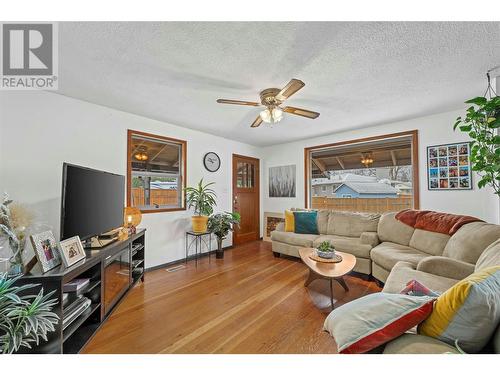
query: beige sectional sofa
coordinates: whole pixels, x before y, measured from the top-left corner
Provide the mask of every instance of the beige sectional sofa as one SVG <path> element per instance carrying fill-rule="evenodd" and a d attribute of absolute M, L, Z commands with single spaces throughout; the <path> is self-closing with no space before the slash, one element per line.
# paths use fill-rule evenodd
<path fill-rule="evenodd" d="M 370 255 L 372 260 L 372 275 L 384 283 L 393 269 L 398 262 L 405 262 L 410 267 L 437 275 L 446 279 L 461 279 L 474 272 L 474 266 L 482 252 L 492 243 L 500 237 L 500 226 L 482 222 L 475 222 L 464 225 L 452 236 L 414 228 L 402 223 L 395 218 L 396 213 L 388 213 L 381 216 L 378 226 L 378 236 L 381 243 L 372 250 Z"/>
<path fill-rule="evenodd" d="M 413 228 L 395 219 L 396 213 L 386 213 L 381 215 L 320 210 L 318 214 L 318 223 L 319 235 L 306 235 L 284 232 L 282 224 L 271 235 L 273 252 L 299 257 L 298 250 L 302 247 L 314 247 L 324 240 L 330 241 L 338 250 L 356 255 L 357 261 L 354 271 L 370 275 L 384 283 L 383 293 L 399 293 L 410 280 L 417 280 L 429 288 L 438 292 L 444 292 L 460 280 L 481 269 L 500 264 L 500 226 L 483 222 L 475 222 L 463 225 L 453 236 Z M 415 334 L 406 334 L 389 343 L 382 350 L 386 353 L 439 353 L 456 351 L 453 347 L 432 338 Z M 495 332 L 488 349 L 500 353 L 500 328 Z"/>
<path fill-rule="evenodd" d="M 357 261 L 354 271 L 375 277 L 378 280 L 385 283 L 391 272 L 399 262 L 403 262 L 406 270 L 427 272 L 441 278 L 443 285 L 448 285 L 467 276 L 474 271 L 474 267 L 482 252 L 492 243 L 500 238 L 500 226 L 483 222 L 475 222 L 463 225 L 453 236 L 414 228 L 395 219 L 396 213 L 374 214 L 318 210 L 318 225 L 319 235 L 285 232 L 283 224 L 279 225 L 276 230 L 271 233 L 272 249 L 275 254 L 283 254 L 299 257 L 298 250 L 302 247 L 315 247 L 324 241 L 329 241 L 340 251 L 356 255 Z"/>
<path fill-rule="evenodd" d="M 449 258 L 439 257 L 427 258 L 419 263 L 416 268 L 412 263 L 400 261 L 395 265 L 386 281 L 383 292 L 390 293 L 399 293 L 409 280 L 415 279 L 435 291 L 441 293 L 453 286 L 457 282 L 473 273 L 492 266 L 500 265 L 500 240 L 499 238 L 483 251 L 477 260 L 475 265 L 458 260 L 454 262 L 449 262 Z M 411 354 L 457 352 L 456 349 L 436 339 L 422 335 L 406 333 L 385 345 L 381 350 L 383 354 Z M 482 351 L 500 353 L 500 326 L 496 330 L 487 347 Z M 468 229 L 476 228 L 476 235 L 486 228 L 493 229 L 484 226 L 493 224 L 477 223 L 471 223 L 476 224 Z M 472 237 L 468 237 L 468 243 L 477 245 L 481 241 L 472 242 Z M 475 257 L 473 252 L 462 255 L 470 257 Z"/>
<path fill-rule="evenodd" d="M 378 243 L 377 229 L 380 216 L 379 214 L 367 214 L 361 213 L 341 212 L 329 210 L 318 210 L 318 225 L 319 235 L 305 234 L 298 234 L 291 232 L 285 232 L 283 224 L 278 225 L 277 229 L 271 233 L 272 249 L 275 254 L 282 254 L 299 257 L 299 249 L 303 247 L 315 247 L 324 241 L 329 241 L 340 251 L 349 253 L 354 255 L 357 259 L 356 265 L 353 271 L 369 275 L 371 274 L 371 265 L 370 252 Z"/>

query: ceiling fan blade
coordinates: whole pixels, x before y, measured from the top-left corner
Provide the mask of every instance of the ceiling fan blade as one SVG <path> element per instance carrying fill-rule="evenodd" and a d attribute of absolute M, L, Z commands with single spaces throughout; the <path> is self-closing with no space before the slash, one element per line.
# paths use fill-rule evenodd
<path fill-rule="evenodd" d="M 251 125 L 252 128 L 256 128 L 256 127 L 260 126 L 263 121 L 261 117 L 260 118 L 260 114 Z"/>
<path fill-rule="evenodd" d="M 242 105 L 253 106 L 259 106 L 260 104 L 261 103 L 246 101 L 235 100 L 221 99 L 217 99 L 217 103 L 228 104 Z"/>
<path fill-rule="evenodd" d="M 313 119 L 319 117 L 320 113 L 303 109 L 300 108 L 287 106 L 288 107 L 283 108 L 283 111 L 289 113 Z"/>
<path fill-rule="evenodd" d="M 276 99 L 283 101 L 290 97 L 291 96 L 303 87 L 305 86 L 305 83 L 300 80 L 296 79 L 292 79 L 276 96 Z"/>

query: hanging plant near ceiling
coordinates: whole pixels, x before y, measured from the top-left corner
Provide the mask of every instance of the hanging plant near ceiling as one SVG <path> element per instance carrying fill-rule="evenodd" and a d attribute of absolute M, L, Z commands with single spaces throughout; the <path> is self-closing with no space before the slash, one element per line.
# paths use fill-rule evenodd
<path fill-rule="evenodd" d="M 471 99 L 464 103 L 473 105 L 467 109 L 465 116 L 458 117 L 454 126 L 454 130 L 458 129 L 467 134 L 472 139 L 471 144 L 471 153 L 470 157 L 472 165 L 472 170 L 476 171 L 479 175 L 478 187 L 482 188 L 486 186 L 491 186 L 494 190 L 496 194 L 500 197 L 500 137 L 499 133 L 500 123 L 500 96 L 498 96 L 491 85 L 489 72 L 487 73 L 488 87 L 484 96 Z"/>

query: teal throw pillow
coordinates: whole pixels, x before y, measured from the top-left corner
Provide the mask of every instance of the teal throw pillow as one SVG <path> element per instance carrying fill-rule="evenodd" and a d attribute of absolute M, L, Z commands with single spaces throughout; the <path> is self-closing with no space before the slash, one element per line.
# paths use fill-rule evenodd
<path fill-rule="evenodd" d="M 302 234 L 319 234 L 317 223 L 317 212 L 315 211 L 307 212 L 301 211 L 293 212 L 294 216 L 295 226 L 295 233 Z"/>

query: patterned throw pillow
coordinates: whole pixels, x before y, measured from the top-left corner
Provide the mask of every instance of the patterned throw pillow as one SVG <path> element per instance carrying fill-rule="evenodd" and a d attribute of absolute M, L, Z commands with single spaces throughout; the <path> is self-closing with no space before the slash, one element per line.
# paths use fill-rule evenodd
<path fill-rule="evenodd" d="M 329 314 L 324 323 L 324 329 L 330 333 L 336 341 L 339 353 L 348 354 L 365 353 L 401 335 L 421 322 L 432 312 L 434 298 L 426 296 L 411 296 L 399 294 L 393 294 L 380 292 L 365 296 L 338 307 Z"/>
<path fill-rule="evenodd" d="M 295 224 L 295 233 L 302 234 L 319 234 L 317 223 L 317 211 L 296 211 L 293 212 Z"/>
<path fill-rule="evenodd" d="M 479 352 L 487 343 L 500 321 L 500 266 L 494 266 L 472 274 L 456 284 L 441 295 L 437 300 L 432 313 L 418 328 L 418 333 L 436 338 L 451 345 L 457 340 L 460 347 L 468 353 Z"/>
<path fill-rule="evenodd" d="M 407 283 L 405 288 L 399 293 L 414 296 L 425 296 L 438 297 L 439 295 L 438 293 L 428 288 L 427 287 L 416 280 L 412 280 Z"/>
<path fill-rule="evenodd" d="M 289 210 L 285 210 L 285 232 L 294 232 L 295 230 L 295 223 L 294 216 L 293 212 Z"/>

